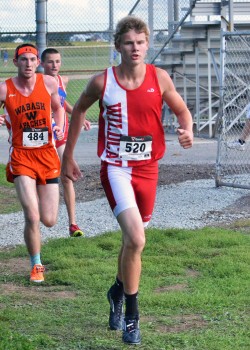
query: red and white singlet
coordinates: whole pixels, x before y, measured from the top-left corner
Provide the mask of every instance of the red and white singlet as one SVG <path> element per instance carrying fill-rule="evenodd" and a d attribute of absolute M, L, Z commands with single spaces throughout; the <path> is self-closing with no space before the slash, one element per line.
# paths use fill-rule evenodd
<path fill-rule="evenodd" d="M 161 120 L 162 108 L 162 98 L 155 67 L 152 65 L 146 65 L 146 72 L 144 81 L 138 88 L 131 90 L 126 89 L 120 85 L 117 79 L 114 66 L 109 68 L 105 71 L 105 85 L 100 105 L 98 147 L 98 155 L 102 161 L 119 166 L 125 167 L 130 166 L 139 166 L 150 163 L 163 157 L 165 150 L 165 143 L 164 132 Z"/>
<path fill-rule="evenodd" d="M 98 154 L 102 161 L 101 174 L 101 181 L 111 208 L 116 217 L 122 212 L 129 208 L 137 207 L 140 213 L 144 226 L 147 226 L 151 218 L 154 206 L 158 177 L 158 159 L 162 158 L 165 151 L 165 138 L 161 120 L 162 106 L 162 97 L 154 65 L 146 65 L 146 71 L 145 78 L 142 84 L 137 88 L 133 90 L 127 90 L 120 85 L 115 74 L 115 68 L 108 68 L 105 72 L 105 85 L 102 98 L 100 102 L 99 130 L 98 147 Z"/>

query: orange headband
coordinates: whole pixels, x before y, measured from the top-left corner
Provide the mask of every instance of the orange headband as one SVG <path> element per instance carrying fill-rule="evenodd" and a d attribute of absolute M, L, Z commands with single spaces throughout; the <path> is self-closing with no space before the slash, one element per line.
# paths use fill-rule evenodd
<path fill-rule="evenodd" d="M 15 58 L 19 58 L 17 57 L 21 55 L 21 54 L 28 53 L 32 53 L 38 57 L 38 50 L 36 48 L 29 46 L 24 46 L 22 47 L 17 50 L 16 50 L 15 54 Z"/>

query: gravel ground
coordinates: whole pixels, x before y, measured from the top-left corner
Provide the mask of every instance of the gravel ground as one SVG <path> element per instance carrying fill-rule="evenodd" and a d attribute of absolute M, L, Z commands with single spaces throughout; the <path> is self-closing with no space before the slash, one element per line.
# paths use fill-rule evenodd
<path fill-rule="evenodd" d="M 249 190 L 224 187 L 215 188 L 214 173 L 214 166 L 210 165 L 166 165 L 164 164 L 160 166 L 159 184 L 154 214 L 149 227 L 170 228 L 183 228 L 194 229 L 203 227 L 209 225 L 215 225 L 226 226 L 230 223 L 236 220 L 250 218 L 250 199 Z M 109 231 L 118 230 L 119 228 L 106 200 L 99 179 L 99 166 L 84 166 L 85 177 L 75 184 L 77 204 L 77 221 L 79 225 L 85 232 L 87 237 L 98 235 Z M 0 223 L 1 227 L 0 236 L 0 247 L 11 246 L 24 243 L 23 238 L 23 225 L 24 223 L 22 211 L 14 214 L 0 215 Z M 45 241 L 51 238 L 68 237 L 67 227 L 68 227 L 66 207 L 63 203 L 62 194 L 61 190 L 61 202 L 59 212 L 58 224 L 49 229 L 41 225 L 42 240 Z M 6 234 L 11 228 L 11 234 Z"/>
<path fill-rule="evenodd" d="M 238 220 L 250 218 L 250 195 L 249 190 L 226 187 L 215 187 L 215 173 L 216 141 L 196 139 L 193 149 L 183 152 L 180 148 L 174 135 L 166 134 L 166 140 L 168 145 L 167 158 L 163 159 L 160 164 L 159 183 L 154 214 L 149 227 L 170 228 L 183 228 L 194 229 L 206 226 L 226 226 Z M 77 203 L 76 208 L 77 222 L 84 231 L 87 237 L 98 235 L 108 231 L 118 230 L 119 228 L 106 200 L 99 178 L 99 160 L 96 156 L 97 129 L 94 125 L 91 130 L 81 134 L 76 148 L 77 160 L 84 174 L 83 178 L 75 183 L 76 199 Z M 11 246 L 24 243 L 23 236 L 23 229 L 24 223 L 23 212 L 12 214 L 0 215 L 0 247 Z M 68 237 L 68 222 L 66 208 L 63 201 L 62 190 L 60 185 L 60 204 L 58 222 L 54 227 L 49 229 L 41 225 L 42 240 L 45 241 L 51 238 Z M 0 128 L 0 146 L 7 149 L 7 132 Z M 8 152 L 0 152 L 0 158 Z M 6 162 L 3 157 L 0 162 Z M 85 150 L 85 157 L 81 156 Z"/>

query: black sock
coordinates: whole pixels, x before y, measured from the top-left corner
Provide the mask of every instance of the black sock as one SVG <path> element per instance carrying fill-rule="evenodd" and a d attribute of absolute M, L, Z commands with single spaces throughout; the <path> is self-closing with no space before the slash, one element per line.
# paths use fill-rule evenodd
<path fill-rule="evenodd" d="M 137 293 L 130 295 L 129 295 L 125 293 L 125 304 L 126 302 L 125 317 L 128 319 L 139 319 L 138 301 L 138 291 Z"/>
<path fill-rule="evenodd" d="M 111 289 L 111 294 L 113 299 L 117 300 L 123 298 L 124 291 L 123 288 L 123 284 L 118 278 L 117 276 L 115 282 L 112 286 Z"/>
<path fill-rule="evenodd" d="M 245 141 L 241 139 L 238 140 L 238 141 L 241 145 L 245 144 Z"/>

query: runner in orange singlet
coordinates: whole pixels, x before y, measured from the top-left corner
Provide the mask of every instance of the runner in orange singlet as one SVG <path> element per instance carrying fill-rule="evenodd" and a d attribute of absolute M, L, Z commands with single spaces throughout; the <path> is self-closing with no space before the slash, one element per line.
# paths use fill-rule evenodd
<path fill-rule="evenodd" d="M 139 324 L 138 294 L 141 271 L 141 255 L 145 245 L 145 228 L 149 222 L 152 215 L 156 192 L 158 173 L 158 160 L 163 157 L 165 150 L 165 139 L 161 119 L 162 104 L 164 100 L 176 116 L 179 122 L 178 137 L 180 145 L 185 149 L 192 147 L 193 140 L 192 117 L 186 105 L 181 97 L 177 92 L 170 77 L 166 71 L 144 62 L 148 47 L 149 31 L 147 25 L 140 19 L 133 16 L 128 16 L 118 22 L 115 34 L 115 49 L 121 56 L 121 64 L 109 68 L 102 73 L 96 75 L 91 79 L 74 107 L 62 164 L 62 175 L 77 180 L 81 175 L 80 169 L 73 158 L 73 151 L 87 110 L 95 101 L 99 100 L 100 111 L 99 118 L 98 153 L 101 160 L 101 181 L 114 214 L 122 230 L 122 244 L 118 260 L 118 268 L 116 281 L 109 290 L 107 295 L 110 306 L 109 323 L 110 328 L 114 330 L 121 329 L 123 323 L 123 341 L 128 344 L 139 344 L 141 340 Z M 125 299 L 125 316 L 123 320 L 123 305 Z"/>
<path fill-rule="evenodd" d="M 41 262 L 40 251 L 41 251 L 40 222 L 49 227 L 56 225 L 59 202 L 59 196 L 58 179 L 60 175 L 60 161 L 54 144 L 53 131 L 57 134 L 58 139 L 63 139 L 63 132 L 64 110 L 60 103 L 56 81 L 52 77 L 34 73 L 40 62 L 37 48 L 31 44 L 22 44 L 16 48 L 13 62 L 18 70 L 18 75 L 0 84 L 0 101 L 4 104 L 6 112 L 5 122 L 9 132 L 10 152 L 6 172 L 8 181 L 14 182 L 18 197 L 22 206 L 25 220 L 24 235 L 25 242 L 29 253 L 32 267 L 30 277 L 31 282 L 42 282 L 44 278 L 44 267 Z M 51 115 L 52 111 L 57 124 L 52 131 Z"/>

